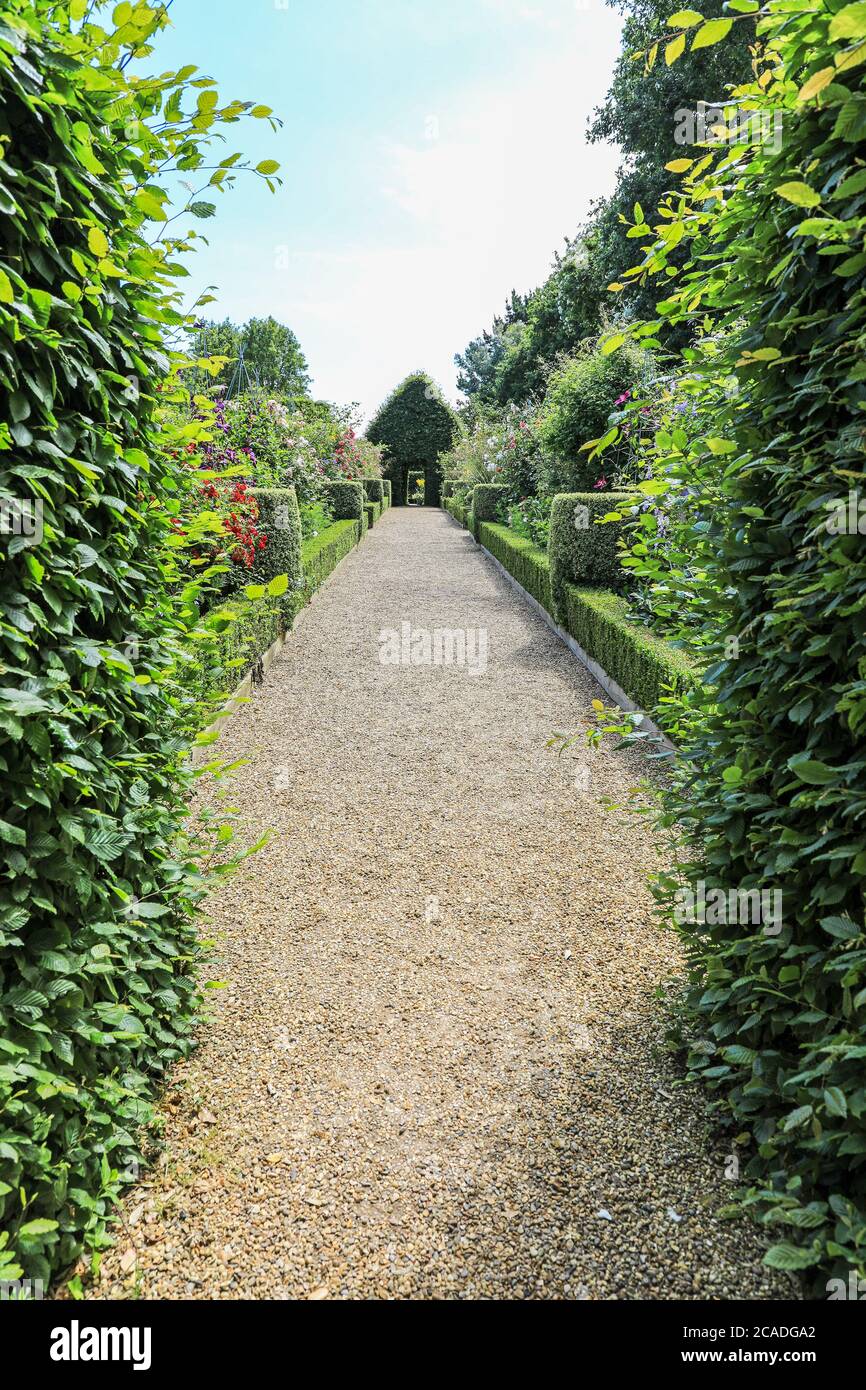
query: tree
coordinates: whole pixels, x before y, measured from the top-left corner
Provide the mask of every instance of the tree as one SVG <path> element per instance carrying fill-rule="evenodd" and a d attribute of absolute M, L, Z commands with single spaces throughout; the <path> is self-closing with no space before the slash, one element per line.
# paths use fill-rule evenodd
<path fill-rule="evenodd" d="M 450 449 L 458 436 L 460 427 L 457 416 L 443 397 L 440 389 L 427 374 L 419 371 L 409 375 L 391 394 L 376 412 L 366 432 L 368 440 L 386 447 L 386 475 L 392 479 L 394 505 L 405 504 L 408 469 L 424 466 L 425 472 L 425 504 L 439 505 L 439 471 L 436 465 L 440 454 Z"/>
<path fill-rule="evenodd" d="M 590 142 L 607 140 L 618 143 L 624 156 L 614 194 L 594 205 L 589 220 L 556 256 L 548 280 L 525 297 L 513 291 L 503 316 L 456 357 L 459 390 L 491 404 L 523 403 L 542 394 L 558 356 L 574 353 L 583 340 L 598 333 L 609 314 L 650 316 L 654 304 L 655 286 L 628 281 L 625 292 L 615 301 L 607 288 L 618 281 L 631 264 L 631 243 L 623 237 L 623 216 L 632 221 L 635 208 L 655 209 L 672 178 L 664 166 L 678 155 L 689 153 L 676 141 L 682 127 L 676 113 L 721 99 L 732 84 L 745 81 L 750 71 L 749 44 L 754 38 L 754 23 L 743 23 L 727 44 L 700 49 L 671 66 L 655 54 L 647 71 L 631 57 L 636 49 L 649 49 L 673 7 L 668 0 L 607 0 L 625 13 L 622 48 L 605 102 L 595 112 L 588 131 Z M 708 17 L 722 13 L 724 0 L 710 0 L 703 8 Z"/>
<path fill-rule="evenodd" d="M 270 316 L 266 318 L 252 318 L 243 326 L 235 325 L 228 317 L 221 322 L 200 322 L 193 341 L 192 352 L 197 357 L 226 356 L 231 359 L 215 378 L 201 374 L 190 384 L 199 387 L 218 385 L 233 394 L 258 386 L 271 393 L 287 396 L 306 396 L 310 382 L 306 360 L 297 337 L 291 329 Z"/>

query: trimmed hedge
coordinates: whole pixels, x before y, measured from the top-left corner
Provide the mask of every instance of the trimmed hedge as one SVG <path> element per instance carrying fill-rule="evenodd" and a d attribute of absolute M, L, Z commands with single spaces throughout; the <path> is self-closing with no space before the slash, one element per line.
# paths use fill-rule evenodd
<path fill-rule="evenodd" d="M 610 513 L 621 511 L 634 504 L 634 495 L 626 492 L 577 492 L 557 495 L 552 504 L 548 551 L 550 558 L 554 615 L 560 623 L 565 624 L 565 588 L 567 584 L 618 591 L 624 587 L 627 576 L 620 564 L 618 543 L 623 531 L 624 521 L 613 521 L 600 524 L 600 519 Z"/>
<path fill-rule="evenodd" d="M 466 527 L 468 524 L 468 514 L 465 505 L 456 498 L 449 497 L 444 504 L 445 510 L 462 526 Z"/>
<path fill-rule="evenodd" d="M 368 529 L 371 528 L 378 520 L 381 514 L 381 505 L 374 501 L 367 501 L 365 504 L 365 510 Z"/>
<path fill-rule="evenodd" d="M 350 520 L 342 520 L 334 523 L 316 536 L 303 542 L 301 548 L 305 587 L 304 592 L 307 597 L 311 596 L 344 557 L 352 550 L 359 540 L 359 524 Z"/>
<path fill-rule="evenodd" d="M 384 506 L 384 493 L 383 480 L 380 478 L 370 478 L 362 480 L 366 495 L 367 500 L 378 503 L 380 507 L 380 513 Z"/>
<path fill-rule="evenodd" d="M 295 487 L 284 488 L 258 488 L 250 489 L 259 507 L 259 530 L 268 538 L 265 549 L 257 553 L 252 575 L 252 582 L 266 582 L 283 573 L 288 574 L 289 588 L 298 588 L 302 577 L 301 558 L 301 522 Z"/>
<path fill-rule="evenodd" d="M 552 608 L 550 566 L 547 554 L 527 539 L 516 536 L 507 526 L 486 522 L 479 525 L 479 539 L 481 543 L 536 601 L 550 613 Z"/>
<path fill-rule="evenodd" d="M 324 484 L 326 499 L 330 506 L 335 520 L 361 520 L 364 515 L 364 506 L 366 499 L 364 487 L 360 481 L 327 480 Z"/>
<path fill-rule="evenodd" d="M 384 494 L 384 505 L 386 509 L 391 507 L 393 502 L 392 491 L 392 481 L 388 478 L 382 478 L 382 482 Z"/>
<path fill-rule="evenodd" d="M 476 523 L 495 521 L 497 517 L 500 502 L 504 499 L 507 489 L 504 484 L 478 484 L 472 489 L 471 498 L 471 507 Z"/>
<path fill-rule="evenodd" d="M 668 686 L 683 691 L 700 683 L 699 669 L 684 652 L 672 646 L 640 624 L 627 619 L 628 601 L 621 596 L 608 591 L 565 584 L 565 628 L 591 658 L 597 662 L 639 708 L 654 714 Z"/>
<path fill-rule="evenodd" d="M 216 639 L 213 643 L 199 644 L 194 649 L 190 673 L 203 697 L 214 702 L 214 712 L 241 682 L 277 638 L 291 629 L 294 617 L 306 601 L 302 591 L 295 589 L 278 598 L 267 597 L 251 600 L 240 594 L 209 612 L 206 625 L 216 630 Z"/>

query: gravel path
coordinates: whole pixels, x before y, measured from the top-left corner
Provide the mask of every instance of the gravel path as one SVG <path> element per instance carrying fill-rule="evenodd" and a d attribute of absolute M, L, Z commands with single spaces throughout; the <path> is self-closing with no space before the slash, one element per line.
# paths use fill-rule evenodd
<path fill-rule="evenodd" d="M 677 967 L 676 943 L 654 926 L 644 880 L 654 855 L 646 827 L 599 807 L 600 795 L 620 796 L 642 773 L 638 757 L 593 750 L 559 758 L 544 746 L 551 733 L 587 727 L 595 683 L 460 529 L 442 511 L 403 509 L 389 511 L 318 596 L 250 705 L 230 722 L 218 748 L 227 757 L 251 755 L 231 794 L 253 835 L 272 824 L 276 838 L 213 897 L 210 918 L 220 949 L 213 976 L 227 981 L 195 1059 L 179 1069 L 165 1099 L 163 1160 L 125 1202 L 120 1237 L 91 1296 L 171 1298 L 675 1298 L 792 1296 L 789 1284 L 760 1266 L 761 1248 L 752 1229 L 714 1216 L 730 1195 L 725 1154 L 707 1138 L 698 1096 L 676 1089 L 676 1068 L 662 1053 L 657 988 Z M 380 631 L 414 628 L 485 629 L 487 668 L 381 663 Z"/>

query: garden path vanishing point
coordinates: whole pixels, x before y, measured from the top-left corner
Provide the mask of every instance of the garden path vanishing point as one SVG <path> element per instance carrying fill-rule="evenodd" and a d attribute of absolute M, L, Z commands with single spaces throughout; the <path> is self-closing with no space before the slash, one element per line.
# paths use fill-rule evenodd
<path fill-rule="evenodd" d="M 655 860 L 647 826 L 598 805 L 600 796 L 620 797 L 643 773 L 640 755 L 579 748 L 560 758 L 545 746 L 551 733 L 589 727 L 597 685 L 463 531 L 441 511 L 407 508 L 388 511 L 316 598 L 250 704 L 230 721 L 217 748 L 226 759 L 248 754 L 231 795 L 252 838 L 271 825 L 276 837 L 212 897 L 209 916 L 219 951 L 211 975 L 225 982 L 195 1058 L 178 1069 L 163 1102 L 165 1153 L 124 1203 L 119 1238 L 89 1296 L 165 1298 L 768 1298 L 793 1296 L 787 1278 L 763 1269 L 756 1231 L 715 1215 L 730 1197 L 725 1152 L 707 1134 L 700 1096 L 676 1087 L 678 1069 L 662 1050 L 661 1006 L 654 992 L 678 965 L 677 944 L 653 923 L 645 877 Z M 380 632 L 414 628 L 487 630 L 487 670 L 380 662 Z M 589 768 L 589 788 L 580 787 L 574 758 Z"/>

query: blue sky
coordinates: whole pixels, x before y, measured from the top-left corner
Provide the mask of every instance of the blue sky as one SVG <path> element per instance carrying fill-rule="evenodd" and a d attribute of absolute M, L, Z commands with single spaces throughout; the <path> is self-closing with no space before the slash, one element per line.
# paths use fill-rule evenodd
<path fill-rule="evenodd" d="M 283 185 L 274 196 L 248 176 L 218 202 L 217 219 L 197 225 L 211 240 L 191 265 L 195 287 L 216 284 L 218 297 L 208 314 L 238 320 L 270 313 L 293 327 L 308 358 L 316 395 L 343 403 L 357 399 L 367 415 L 406 373 L 423 367 L 456 399 L 454 354 L 488 324 L 513 287 L 525 291 L 540 282 L 564 236 L 576 230 L 592 199 L 612 189 L 617 150 L 585 143 L 586 117 L 605 94 L 618 47 L 620 17 L 598 0 L 174 0 L 171 27 L 160 39 L 150 63 L 161 70 L 190 62 L 218 81 L 221 98 L 253 99 L 271 106 L 285 123 L 276 135 L 261 120 L 230 127 L 230 149 L 280 161 Z"/>

